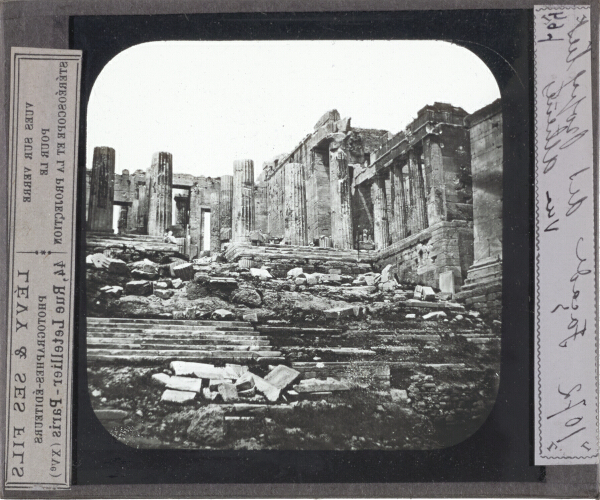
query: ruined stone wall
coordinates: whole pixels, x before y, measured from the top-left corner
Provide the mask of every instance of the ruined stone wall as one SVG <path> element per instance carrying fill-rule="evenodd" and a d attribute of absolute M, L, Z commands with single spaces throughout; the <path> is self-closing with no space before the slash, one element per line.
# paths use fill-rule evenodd
<path fill-rule="evenodd" d="M 323 115 L 315 125 L 313 133 L 306 136 L 290 154 L 280 156 L 275 160 L 264 165 L 264 181 L 266 185 L 268 232 L 272 238 L 283 238 L 285 234 L 285 215 L 282 209 L 287 195 L 285 191 L 286 181 L 285 165 L 294 163 L 303 165 L 305 182 L 306 214 L 306 242 L 318 244 L 319 238 L 327 237 L 331 244 L 343 248 L 352 248 L 354 241 L 355 218 L 350 215 L 349 228 L 344 225 L 341 214 L 351 214 L 355 204 L 348 201 L 352 195 L 351 182 L 355 168 L 361 168 L 368 160 L 370 153 L 379 146 L 383 137 L 387 137 L 387 131 L 377 129 L 351 128 L 350 118 L 342 119 L 336 110 L 331 110 Z M 335 179 L 331 177 L 331 170 L 332 153 L 336 166 Z M 336 215 L 337 219 L 332 222 L 332 210 Z M 337 186 L 340 180 L 348 185 Z M 334 154 L 329 150 L 334 144 Z M 334 225 L 338 234 L 334 234 Z"/>
<path fill-rule="evenodd" d="M 465 221 L 454 221 L 450 222 L 442 221 L 414 235 L 408 237 L 392 245 L 378 253 L 377 266 L 383 267 L 392 263 L 394 270 L 400 281 L 439 288 L 439 275 L 449 270 L 454 274 L 455 285 L 460 286 L 467 277 L 467 272 L 472 262 L 472 223 Z"/>
<path fill-rule="evenodd" d="M 498 100 L 467 117 L 466 123 L 470 130 L 473 203 L 474 235 L 473 249 L 474 261 L 468 272 L 468 277 L 458 296 L 468 305 L 488 314 L 493 318 L 500 319 L 502 308 L 502 239 L 503 223 L 502 219 L 503 173 L 503 140 L 501 102 Z"/>

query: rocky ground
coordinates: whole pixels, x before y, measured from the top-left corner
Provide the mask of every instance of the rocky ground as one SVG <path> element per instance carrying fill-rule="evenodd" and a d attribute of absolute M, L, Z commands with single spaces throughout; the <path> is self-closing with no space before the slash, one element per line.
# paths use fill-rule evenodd
<path fill-rule="evenodd" d="M 114 245 L 87 249 L 87 315 L 93 317 L 245 321 L 281 355 L 272 359 L 249 358 L 244 361 L 200 360 L 220 371 L 235 366 L 239 373 L 212 378 L 196 372 L 180 375 L 173 359 L 159 358 L 101 359 L 88 361 L 88 383 L 92 405 L 101 421 L 116 438 L 131 446 L 230 449 L 426 449 L 444 447 L 463 440 L 481 425 L 494 404 L 499 376 L 499 323 L 466 309 L 438 291 L 398 282 L 390 267 L 378 270 L 364 267 L 359 274 L 345 274 L 335 267 L 321 273 L 297 260 L 279 269 L 263 269 L 259 262 L 225 262 L 219 257 L 188 262 L 175 252 L 164 250 L 145 251 L 141 246 Z M 275 380 L 272 372 L 282 365 L 290 368 L 293 377 L 280 383 L 275 399 L 260 381 Z M 182 388 L 191 395 L 186 399 L 167 395 Z"/>

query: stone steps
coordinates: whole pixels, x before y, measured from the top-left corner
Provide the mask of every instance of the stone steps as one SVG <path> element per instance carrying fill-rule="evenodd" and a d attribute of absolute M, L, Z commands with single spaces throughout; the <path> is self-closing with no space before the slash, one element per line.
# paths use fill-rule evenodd
<path fill-rule="evenodd" d="M 175 346 L 178 350 L 225 351 L 248 352 L 264 352 L 272 350 L 272 346 L 266 345 L 250 345 L 228 344 L 208 344 L 188 343 L 190 344 L 175 343 L 137 342 L 133 343 L 113 341 L 106 342 L 105 339 L 96 340 L 92 339 L 87 342 L 88 348 L 100 349 L 135 350 L 159 350 L 163 351 L 172 350 Z"/>
<path fill-rule="evenodd" d="M 180 340 L 185 341 L 193 341 L 197 342 L 204 341 L 208 342 L 219 341 L 225 343 L 237 343 L 251 345 L 269 345 L 268 337 L 262 336 L 234 335 L 227 335 L 206 333 L 202 334 L 193 333 L 155 333 L 145 332 L 141 333 L 90 331 L 88 329 L 87 338 L 102 339 L 122 339 L 130 342 L 136 340 L 142 341 L 151 340 L 167 340 L 175 342 Z"/>
<path fill-rule="evenodd" d="M 241 321 L 212 321 L 109 318 L 88 318 L 87 333 L 87 356 L 89 360 L 100 360 L 131 359 L 153 361 L 160 361 L 181 359 L 208 362 L 247 362 L 251 360 L 261 361 L 266 359 L 283 360 L 281 352 L 272 350 L 268 337 L 259 335 L 249 323 Z"/>
<path fill-rule="evenodd" d="M 222 334 L 243 335 L 252 335 L 257 332 L 251 327 L 192 327 L 182 327 L 174 326 L 160 327 L 160 325 L 156 325 L 149 327 L 144 327 L 128 325 L 88 325 L 87 331 L 122 332 L 141 333 L 145 332 L 160 333 L 198 333 L 217 332 Z"/>
<path fill-rule="evenodd" d="M 136 354 L 166 358 L 167 359 L 180 359 L 180 357 L 185 355 L 192 356 L 198 361 L 231 359 L 246 360 L 261 358 L 276 358 L 281 357 L 282 353 L 278 351 L 243 351 L 221 350 L 195 349 L 145 349 L 136 353 L 134 349 L 127 349 L 117 348 L 111 349 L 95 348 L 88 351 L 88 358 L 94 359 L 98 356 L 125 356 L 130 358 L 137 357 Z"/>
<path fill-rule="evenodd" d="M 191 327 L 213 326 L 216 327 L 247 327 L 253 329 L 246 321 L 227 321 L 205 320 L 182 320 L 166 319 L 114 318 L 87 317 L 87 321 L 88 327 L 90 324 L 97 325 L 115 324 L 132 325 L 144 325 L 144 327 L 152 325 L 183 325 Z"/>

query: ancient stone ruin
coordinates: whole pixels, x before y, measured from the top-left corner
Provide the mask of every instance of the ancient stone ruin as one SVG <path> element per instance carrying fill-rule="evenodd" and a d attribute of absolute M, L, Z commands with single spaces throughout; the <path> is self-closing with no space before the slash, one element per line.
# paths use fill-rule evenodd
<path fill-rule="evenodd" d="M 86 236 L 86 337 L 88 386 L 93 409 L 103 425 L 119 440 L 134 447 L 234 449 L 431 449 L 454 445 L 476 432 L 494 406 L 499 381 L 502 254 L 502 120 L 500 100 L 472 114 L 447 104 L 426 105 L 401 133 L 354 127 L 335 110 L 326 113 L 294 150 L 265 163 L 256 180 L 252 159 L 234 160 L 232 174 L 214 178 L 173 173 L 174 157 L 165 151 L 153 155 L 149 170 L 114 175 L 115 153 L 111 148 L 96 148 L 88 183 L 88 230 Z"/>
<path fill-rule="evenodd" d="M 110 231 L 112 227 L 113 205 L 118 205 L 121 213 L 119 231 L 125 234 L 163 235 L 173 222 L 179 227 L 185 254 L 191 259 L 199 257 L 206 247 L 214 253 L 227 249 L 230 255 L 249 258 L 264 249 L 246 247 L 269 246 L 322 247 L 362 253 L 365 259 L 380 267 L 392 264 L 399 280 L 434 287 L 463 298 L 483 310 L 499 312 L 500 282 L 502 263 L 502 133 L 501 107 L 499 100 L 470 115 L 460 108 L 441 103 L 425 106 L 404 130 L 395 135 L 383 130 L 352 127 L 350 118 L 341 119 L 337 110 L 328 111 L 293 151 L 266 163 L 256 181 L 253 160 L 235 160 L 232 174 L 214 178 L 173 173 L 173 156 L 163 152 L 154 154 L 149 170 L 115 175 L 115 154 L 112 148 L 95 148 L 93 166 L 88 175 L 88 230 L 93 232 Z M 210 213 L 210 246 L 205 243 L 205 213 Z"/>

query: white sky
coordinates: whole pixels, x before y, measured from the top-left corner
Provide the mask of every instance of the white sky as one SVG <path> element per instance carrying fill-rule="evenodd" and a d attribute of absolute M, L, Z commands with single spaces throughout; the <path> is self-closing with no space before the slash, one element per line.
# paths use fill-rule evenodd
<path fill-rule="evenodd" d="M 312 130 L 315 123 L 328 110 L 337 108 L 342 118 L 351 116 L 354 127 L 385 129 L 395 133 L 403 129 L 427 103 L 446 102 L 472 113 L 499 97 L 497 83 L 486 65 L 468 49 L 438 41 L 294 41 L 200 42 L 155 42 L 138 45 L 119 54 L 106 65 L 93 87 L 88 106 L 87 139 L 87 168 L 91 168 L 92 151 L 95 146 L 110 146 L 116 150 L 116 171 L 148 169 L 154 151 L 172 152 L 174 172 L 215 177 L 232 173 L 234 159 L 254 159 L 256 178 L 262 169 L 262 163 L 279 154 L 290 152 Z"/>

